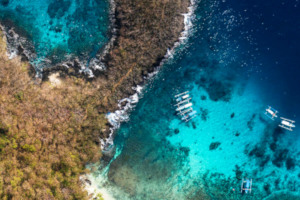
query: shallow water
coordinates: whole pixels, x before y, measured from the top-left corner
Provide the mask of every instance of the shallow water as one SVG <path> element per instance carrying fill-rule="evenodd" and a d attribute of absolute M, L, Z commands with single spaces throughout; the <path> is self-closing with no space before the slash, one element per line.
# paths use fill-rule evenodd
<path fill-rule="evenodd" d="M 26 49 L 31 51 L 30 61 L 35 64 L 35 68 L 41 68 L 62 62 L 69 59 L 77 57 L 84 63 L 88 65 L 89 60 L 93 58 L 103 49 L 109 38 L 109 1 L 105 0 L 81 0 L 77 1 L 65 0 L 46 0 L 42 1 L 38 0 L 0 0 L 0 22 L 5 25 L 12 25 L 16 27 L 18 34 L 27 38 L 28 42 L 23 44 Z"/>
<path fill-rule="evenodd" d="M 297 127 L 294 132 L 289 132 L 277 127 L 278 121 L 273 121 L 264 116 L 264 109 L 269 104 L 277 108 L 282 115 L 297 120 L 300 113 L 300 109 L 297 104 L 300 92 L 295 83 L 299 83 L 297 77 L 300 73 L 295 67 L 299 61 L 297 44 L 290 48 L 290 39 L 299 44 L 299 38 L 293 37 L 299 33 L 299 24 L 285 29 L 275 24 L 288 22 L 294 18 L 293 14 L 300 13 L 293 10 L 284 16 L 272 18 L 272 14 L 279 15 L 284 9 L 289 10 L 297 4 L 268 1 L 264 2 L 246 1 L 205 1 L 197 2 L 196 15 L 193 32 L 187 43 L 179 48 L 172 59 L 165 63 L 157 76 L 147 84 L 141 99 L 131 114 L 129 122 L 122 124 L 115 141 L 118 152 L 112 162 L 106 167 L 100 166 L 90 177 L 92 181 L 108 199 L 276 199 L 300 199 L 299 132 Z M 189 123 L 182 123 L 176 116 L 173 99 L 174 95 L 187 90 L 190 91 L 195 110 L 200 114 Z M 251 195 L 240 195 L 240 180 L 245 177 L 253 178 L 253 190 Z M 285 42 L 270 39 L 272 34 L 281 32 L 286 34 Z M 272 31 L 263 32 L 260 28 L 262 20 Z M 287 45 L 293 53 L 286 52 Z M 289 62 L 285 63 L 281 60 L 289 58 Z"/>

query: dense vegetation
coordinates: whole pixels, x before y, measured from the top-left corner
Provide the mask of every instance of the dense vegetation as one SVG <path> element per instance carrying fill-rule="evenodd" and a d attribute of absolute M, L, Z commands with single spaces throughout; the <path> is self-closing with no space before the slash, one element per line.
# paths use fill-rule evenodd
<path fill-rule="evenodd" d="M 79 181 L 79 175 L 85 171 L 84 164 L 88 162 L 95 162 L 100 158 L 100 154 L 98 142 L 101 135 L 101 130 L 106 127 L 106 121 L 104 115 L 99 113 L 96 108 L 98 95 L 89 93 L 89 84 L 79 79 L 73 78 L 67 78 L 61 87 L 55 87 L 48 82 L 44 82 L 40 85 L 34 83 L 27 73 L 27 66 L 16 59 L 8 60 L 3 56 L 0 59 L 0 160 L 0 170 L 1 174 L 0 179 L 0 199 L 7 199 L 55 199 L 83 199 L 87 196 L 81 189 Z M 3 55 L 4 46 L 2 41 L 1 50 Z"/>
<path fill-rule="evenodd" d="M 30 76 L 28 64 L 22 62 L 17 58 L 9 61 L 5 53 L 5 41 L 0 40 L 0 174 L 0 199 L 84 199 L 88 196 L 82 189 L 79 176 L 86 171 L 84 167 L 86 163 L 98 161 L 101 156 L 99 146 L 99 137 L 105 137 L 109 128 L 104 113 L 116 109 L 118 99 L 125 97 L 133 92 L 132 86 L 139 84 L 143 81 L 142 76 L 146 75 L 160 61 L 167 49 L 172 46 L 183 27 L 181 13 L 185 12 L 188 5 L 188 0 L 178 0 L 174 1 L 164 0 L 151 1 L 147 0 L 116 0 L 117 8 L 116 15 L 119 31 L 115 46 L 111 50 L 106 59 L 108 68 L 106 72 L 98 74 L 96 79 L 90 81 L 74 76 L 67 76 L 61 70 L 58 78 L 62 83 L 56 84 L 47 79 L 41 83 L 37 82 Z M 67 74 L 71 74 L 72 69 L 68 69 Z"/>

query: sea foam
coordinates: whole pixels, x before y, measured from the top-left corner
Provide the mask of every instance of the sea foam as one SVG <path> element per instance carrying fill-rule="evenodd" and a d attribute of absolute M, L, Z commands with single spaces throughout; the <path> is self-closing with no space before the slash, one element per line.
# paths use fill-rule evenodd
<path fill-rule="evenodd" d="M 108 113 L 106 116 L 109 122 L 113 127 L 109 136 L 109 138 L 104 139 L 106 140 L 101 140 L 101 145 L 102 149 L 109 144 L 109 145 L 113 145 L 113 132 L 120 127 L 121 122 L 127 121 L 129 119 L 129 115 L 128 111 L 130 111 L 138 101 L 142 92 L 143 87 L 138 85 L 136 88 L 132 88 L 136 91 L 136 93 L 128 98 L 127 98 L 120 100 L 118 106 L 120 109 L 112 113 Z M 175 50 L 178 46 L 186 43 L 188 38 L 188 37 L 192 32 L 193 23 L 192 22 L 194 18 L 194 12 L 196 4 L 195 0 L 191 0 L 190 2 L 190 6 L 188 8 L 188 13 L 181 14 L 184 16 L 184 29 L 181 33 L 179 39 L 174 45 L 171 49 L 168 49 L 166 54 L 165 54 L 164 58 L 156 69 L 151 73 L 149 73 L 147 77 L 143 77 L 147 80 L 148 80 L 152 78 L 158 73 L 160 68 L 168 59 L 173 57 Z M 124 103 L 122 102 L 127 102 L 125 106 L 122 109 L 121 103 Z"/>

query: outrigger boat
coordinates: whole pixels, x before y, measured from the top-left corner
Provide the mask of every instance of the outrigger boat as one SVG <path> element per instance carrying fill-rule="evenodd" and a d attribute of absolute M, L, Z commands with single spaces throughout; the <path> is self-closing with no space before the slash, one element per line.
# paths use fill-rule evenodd
<path fill-rule="evenodd" d="M 273 120 L 278 117 L 277 114 L 279 112 L 270 106 L 267 107 L 265 111 L 266 111 L 265 114 L 266 116 Z"/>
<path fill-rule="evenodd" d="M 192 103 L 188 102 L 188 103 L 178 107 L 176 110 L 177 111 L 181 111 L 187 108 L 188 108 L 192 107 Z"/>
<path fill-rule="evenodd" d="M 192 109 L 191 107 L 181 112 L 178 112 L 177 115 L 182 115 L 190 112 L 193 111 L 193 107 Z"/>
<path fill-rule="evenodd" d="M 180 102 L 187 99 L 192 99 L 190 98 L 189 97 L 189 93 L 187 90 L 186 92 L 176 95 L 175 96 L 177 102 Z"/>
<path fill-rule="evenodd" d="M 191 99 L 189 95 L 189 91 L 187 91 L 176 95 L 175 96 L 177 104 L 174 105 L 177 106 L 176 111 L 178 112 L 177 115 L 181 115 L 181 120 L 188 122 L 190 120 L 197 116 L 196 114 L 197 112 L 193 110 L 192 106 L 194 105 L 190 102 Z"/>
<path fill-rule="evenodd" d="M 174 106 L 178 106 L 185 103 L 190 103 L 188 102 L 192 99 L 191 98 L 187 98 L 187 99 L 181 101 Z"/>
<path fill-rule="evenodd" d="M 283 128 L 290 131 L 293 131 L 292 127 L 293 128 L 295 128 L 295 121 L 291 120 L 281 117 L 280 116 L 281 122 L 279 125 L 279 127 Z"/>
<path fill-rule="evenodd" d="M 245 193 L 247 194 L 248 192 L 251 193 L 252 189 L 252 179 L 247 179 L 249 178 L 244 179 L 243 177 L 241 185 L 241 192 L 242 194 Z"/>
<path fill-rule="evenodd" d="M 185 120 L 187 122 L 195 117 L 196 117 L 196 115 L 197 111 L 193 110 L 192 111 L 182 117 L 182 120 Z"/>
<path fill-rule="evenodd" d="M 189 94 L 189 91 L 185 91 L 185 92 L 175 95 L 175 98 L 188 94 Z"/>

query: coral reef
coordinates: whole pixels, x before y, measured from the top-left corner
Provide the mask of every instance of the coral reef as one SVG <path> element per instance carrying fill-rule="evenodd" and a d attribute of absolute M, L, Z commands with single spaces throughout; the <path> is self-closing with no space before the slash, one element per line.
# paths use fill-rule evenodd
<path fill-rule="evenodd" d="M 219 142 L 214 142 L 210 144 L 209 149 L 210 150 L 215 150 L 222 144 Z"/>

